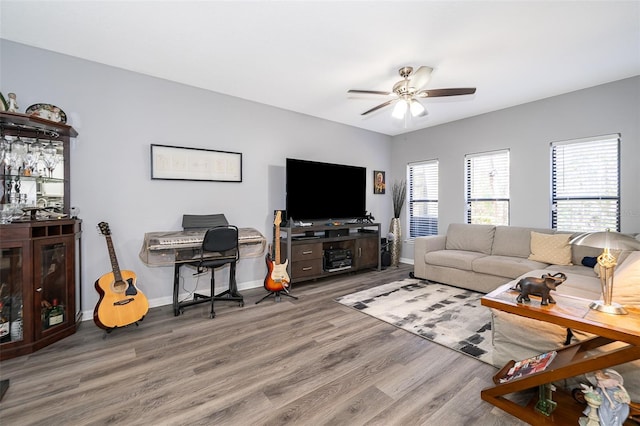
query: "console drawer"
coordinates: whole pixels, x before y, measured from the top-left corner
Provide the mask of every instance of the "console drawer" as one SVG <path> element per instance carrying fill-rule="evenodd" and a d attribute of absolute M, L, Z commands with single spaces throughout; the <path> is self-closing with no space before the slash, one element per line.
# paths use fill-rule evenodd
<path fill-rule="evenodd" d="M 322 243 L 310 243 L 308 244 L 302 244 L 292 245 L 292 261 L 295 262 L 312 259 L 321 259 L 323 254 Z"/>
<path fill-rule="evenodd" d="M 291 265 L 291 275 L 296 279 L 309 276 L 319 275 L 323 273 L 322 259 L 310 259 L 294 262 Z"/>

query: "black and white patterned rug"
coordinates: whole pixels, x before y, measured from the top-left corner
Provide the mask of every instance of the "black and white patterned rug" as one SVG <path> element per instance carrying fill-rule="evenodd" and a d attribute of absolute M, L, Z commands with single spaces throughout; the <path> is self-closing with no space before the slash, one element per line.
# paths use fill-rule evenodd
<path fill-rule="evenodd" d="M 340 297 L 335 300 L 342 304 L 356 309 L 371 316 L 487 363 L 491 365 L 491 316 L 489 308 L 481 306 L 480 300 L 483 294 L 454 287 L 417 279 L 405 279 Z"/>

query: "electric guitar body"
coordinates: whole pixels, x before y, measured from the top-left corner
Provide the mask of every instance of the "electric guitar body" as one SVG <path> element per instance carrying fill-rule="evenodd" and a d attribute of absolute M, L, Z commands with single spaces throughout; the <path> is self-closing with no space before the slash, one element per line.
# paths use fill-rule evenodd
<path fill-rule="evenodd" d="M 288 262 L 288 258 L 284 263 L 280 263 L 280 232 L 279 228 L 281 221 L 281 213 L 279 210 L 275 217 L 274 223 L 275 227 L 274 237 L 275 255 L 275 260 L 272 260 L 270 253 L 267 253 L 265 259 L 267 266 L 267 273 L 264 282 L 264 286 L 266 290 L 271 292 L 286 291 L 288 290 L 290 279 L 287 272 Z"/>
<path fill-rule="evenodd" d="M 109 226 L 106 222 L 102 222 L 98 225 L 101 232 L 106 238 L 113 271 L 101 276 L 95 283 L 95 287 L 100 296 L 99 300 L 94 310 L 94 321 L 98 327 L 109 330 L 114 328 L 127 326 L 143 319 L 147 313 L 149 306 L 147 298 L 136 286 L 136 275 L 133 271 L 125 270 L 120 271 L 110 233 Z"/>
<path fill-rule="evenodd" d="M 289 277 L 287 272 L 288 260 L 281 264 L 277 264 L 273 262 L 269 253 L 265 257 L 268 271 L 264 281 L 264 287 L 266 290 L 275 292 L 285 290 L 289 284 Z"/>

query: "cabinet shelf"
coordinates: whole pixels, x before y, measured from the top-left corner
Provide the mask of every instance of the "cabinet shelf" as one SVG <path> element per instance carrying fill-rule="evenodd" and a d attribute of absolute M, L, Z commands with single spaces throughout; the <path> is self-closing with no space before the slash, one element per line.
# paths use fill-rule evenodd
<path fill-rule="evenodd" d="M 15 181 L 18 176 L 20 181 L 33 181 L 39 183 L 64 183 L 66 179 L 62 178 L 50 177 L 35 175 L 27 176 L 29 175 L 22 175 L 8 174 L 4 176 L 4 179 L 9 180 Z"/>
<path fill-rule="evenodd" d="M 30 137 L 44 136 L 45 137 L 58 137 L 62 136 L 73 137 L 77 137 L 78 133 L 74 128 L 64 123 L 51 121 L 40 117 L 18 113 L 6 112 L 0 112 L 0 125 L 6 130 L 16 132 L 20 132 L 21 136 Z"/>

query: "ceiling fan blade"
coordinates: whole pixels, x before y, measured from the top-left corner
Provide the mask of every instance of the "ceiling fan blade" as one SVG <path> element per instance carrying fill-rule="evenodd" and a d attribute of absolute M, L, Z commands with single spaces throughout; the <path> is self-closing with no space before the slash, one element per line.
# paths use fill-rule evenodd
<path fill-rule="evenodd" d="M 427 97 L 438 97 L 453 96 L 474 94 L 476 92 L 476 88 L 449 88 L 445 89 L 436 89 L 424 90 L 417 93 L 416 96 L 424 98 Z"/>
<path fill-rule="evenodd" d="M 371 109 L 366 111 L 361 114 L 363 116 L 378 110 L 385 107 L 398 100 L 399 99 L 392 99 L 390 100 L 385 102 L 372 108 Z"/>
<path fill-rule="evenodd" d="M 393 93 L 389 92 L 382 91 L 362 90 L 352 89 L 347 91 L 350 94 L 365 94 L 384 95 L 390 95 Z"/>
<path fill-rule="evenodd" d="M 411 83 L 410 86 L 414 88 L 415 92 L 421 90 L 430 81 L 431 75 L 433 68 L 425 66 L 421 66 L 413 75 L 411 79 Z"/>

